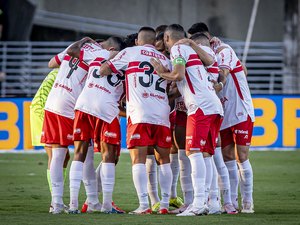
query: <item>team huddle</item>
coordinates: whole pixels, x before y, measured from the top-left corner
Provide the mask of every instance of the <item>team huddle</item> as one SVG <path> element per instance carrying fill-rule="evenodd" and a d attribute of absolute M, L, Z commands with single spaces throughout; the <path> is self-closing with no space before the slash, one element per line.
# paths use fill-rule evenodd
<path fill-rule="evenodd" d="M 120 155 L 121 143 L 120 116 L 127 117 L 127 130 L 126 143 L 131 156 L 133 181 L 140 205 L 128 214 L 175 214 L 179 216 L 193 216 L 211 214 L 221 214 L 254 213 L 253 194 L 253 172 L 248 158 L 254 119 L 254 110 L 247 80 L 247 71 L 231 47 L 210 34 L 207 26 L 203 23 L 196 23 L 186 32 L 180 24 L 162 25 L 154 29 L 150 27 L 143 27 L 135 34 L 128 35 L 125 39 L 113 36 L 103 41 L 84 38 L 72 44 L 49 61 L 49 68 L 56 68 L 45 79 L 33 100 L 31 107 L 31 117 L 33 146 L 43 143 L 49 157 L 47 175 L 52 198 L 49 212 L 53 214 L 63 213 L 76 214 L 83 212 L 126 213 L 115 205 L 112 198 L 115 182 L 115 171 Z M 71 164 L 69 176 L 70 182 L 70 203 L 68 207 L 63 202 L 64 181 L 66 176 L 66 169 L 70 156 L 67 148 L 74 144 L 74 157 Z M 78 200 L 81 181 L 84 185 L 87 198 L 80 211 Z M 101 152 L 102 159 L 95 171 L 94 164 L 94 152 Z M 184 199 L 177 196 L 177 183 L 179 179 Z M 238 194 L 239 185 L 241 194 L 241 204 L 239 207 Z M 101 204 L 98 195 L 101 191 L 103 196 Z M 162 193 L 158 195 L 158 184 Z M 170 205 L 176 209 L 170 210 Z"/>

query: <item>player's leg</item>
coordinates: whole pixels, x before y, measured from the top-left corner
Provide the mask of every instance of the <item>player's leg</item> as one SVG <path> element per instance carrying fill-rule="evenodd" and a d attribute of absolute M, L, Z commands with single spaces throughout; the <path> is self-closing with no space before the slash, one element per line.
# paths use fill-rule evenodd
<path fill-rule="evenodd" d="M 158 174 L 159 182 L 161 193 L 160 209 L 158 213 L 161 214 L 168 214 L 169 210 L 168 211 L 169 205 L 170 197 L 172 182 L 172 170 L 170 164 L 170 160 L 169 156 L 170 152 L 170 148 L 166 148 L 160 147 L 158 145 L 154 148 L 156 149 L 155 154 L 157 160 L 159 165 L 158 168 L 159 173 Z M 160 137 L 165 140 L 163 136 Z"/>
<path fill-rule="evenodd" d="M 209 214 L 220 214 L 221 212 L 220 203 L 218 200 L 218 195 L 217 197 L 213 196 L 209 200 L 209 194 L 213 183 L 214 190 L 214 194 L 216 192 L 215 187 L 216 189 L 217 179 L 217 175 L 216 171 L 212 157 L 215 153 L 215 149 L 217 144 L 218 139 L 218 135 L 221 123 L 221 116 L 219 115 L 210 115 L 209 117 L 210 119 L 208 136 L 207 137 L 206 142 L 202 151 L 203 153 L 206 169 L 205 190 L 205 197 L 207 204 L 209 207 Z M 217 196 L 218 194 L 218 188 L 217 190 Z"/>
<path fill-rule="evenodd" d="M 223 207 L 225 212 L 229 214 L 235 214 L 238 212 L 232 204 L 231 197 L 230 181 L 229 177 L 229 173 L 224 161 L 221 148 L 221 139 L 220 134 L 219 134 L 217 146 L 215 150 L 215 154 L 214 154 L 213 158 L 220 180 L 220 187 L 221 195 L 223 198 Z M 218 179 L 216 178 L 218 177 L 214 178 L 212 179 Z"/>
<path fill-rule="evenodd" d="M 222 149 L 222 153 L 224 160 L 226 166 L 228 170 L 230 183 L 231 201 L 236 210 L 238 210 L 238 185 L 239 181 L 238 174 L 238 169 L 235 154 L 235 146 L 232 129 L 228 128 L 221 131 L 220 132 Z"/>
<path fill-rule="evenodd" d="M 101 171 L 100 173 L 102 186 L 103 198 L 103 203 L 101 211 L 107 213 L 123 213 L 123 211 L 118 210 L 114 210 L 112 203 L 112 197 L 114 188 L 115 180 L 115 167 L 119 157 L 120 143 L 121 138 L 119 118 L 115 118 L 110 124 L 105 122 L 103 124 L 101 131 L 101 142 L 102 162 Z"/>
<path fill-rule="evenodd" d="M 63 197 L 64 184 L 63 171 L 63 166 L 68 149 L 67 146 L 62 146 L 57 144 L 53 144 L 52 147 L 52 157 L 50 165 L 50 175 L 52 190 L 52 203 L 53 209 L 52 214 L 57 214 L 63 212 L 64 208 Z"/>
<path fill-rule="evenodd" d="M 254 213 L 253 196 L 252 198 L 253 190 L 253 172 L 251 164 L 249 160 L 249 151 L 251 140 L 253 127 L 253 123 L 248 116 L 248 120 L 239 124 L 235 126 L 236 131 L 237 130 L 236 134 L 237 154 L 237 158 L 239 169 L 240 181 L 242 201 L 242 208 L 241 213 Z"/>
<path fill-rule="evenodd" d="M 219 189 L 218 180 L 218 173 L 213 159 L 212 162 L 212 180 L 210 188 L 209 199 L 208 204 L 209 210 L 209 214 L 220 214 L 221 212 L 221 206 Z"/>
<path fill-rule="evenodd" d="M 148 147 L 149 146 L 153 145 L 153 140 L 148 136 L 151 132 L 151 128 L 149 124 L 132 124 L 130 118 L 128 118 L 127 133 L 127 147 L 129 150 L 132 163 L 132 173 L 134 185 L 138 196 L 139 202 L 139 207 L 135 210 L 128 214 L 151 214 L 152 212 L 149 206 L 148 194 L 147 187 L 147 182 L 146 161 L 147 157 Z"/>
<path fill-rule="evenodd" d="M 196 113 L 188 116 L 187 121 L 186 142 L 186 146 L 187 154 L 190 160 L 192 173 L 191 174 L 194 193 L 194 197 L 193 202 L 183 213 L 177 214 L 177 216 L 193 216 L 205 214 L 209 211 L 205 203 L 205 190 L 206 168 L 205 163 L 202 151 L 205 145 L 208 136 L 210 123 L 210 117 L 204 115 L 202 111 L 199 108 Z"/>
<path fill-rule="evenodd" d="M 180 170 L 179 162 L 178 149 L 175 144 L 173 138 L 172 140 L 172 145 L 170 153 L 170 164 L 172 172 L 173 177 L 172 180 L 171 192 L 170 201 L 170 206 L 177 208 L 180 208 L 183 204 L 183 200 L 178 196 L 177 195 L 177 187 Z"/>
<path fill-rule="evenodd" d="M 174 140 L 176 145 L 178 149 L 178 153 L 180 172 L 180 182 L 183 195 L 184 203 L 179 209 L 174 210 L 169 213 L 172 213 L 177 214 L 182 212 L 192 203 L 193 199 L 193 189 L 191 177 L 191 168 L 190 161 L 186 154 L 185 146 L 186 124 L 186 116 L 185 114 L 184 118 L 178 118 L 178 120 L 176 120 L 176 125 L 174 131 Z"/>
<path fill-rule="evenodd" d="M 130 149 L 130 153 L 132 164 L 132 172 L 134 185 L 138 196 L 139 202 L 139 207 L 135 210 L 129 213 L 132 214 L 149 214 L 151 213 L 151 209 L 149 207 L 148 195 L 147 190 L 147 179 L 146 164 L 145 166 L 147 155 L 148 147 L 146 146 L 134 146 L 136 147 Z"/>
<path fill-rule="evenodd" d="M 86 192 L 87 197 L 86 201 L 87 207 L 86 212 L 90 213 L 95 212 L 100 212 L 101 208 L 101 204 L 99 203 L 97 187 L 97 183 L 95 170 L 94 165 L 94 147 L 90 144 L 88 148 L 87 154 L 83 166 L 83 176 L 82 180 L 84 184 Z"/>
<path fill-rule="evenodd" d="M 159 210 L 160 204 L 160 200 L 158 194 L 158 188 L 157 169 L 157 164 L 154 153 L 154 147 L 149 145 L 148 150 L 146 164 L 146 168 L 148 180 L 147 186 L 148 192 L 150 199 L 152 212 L 153 211 L 155 212 Z"/>
<path fill-rule="evenodd" d="M 72 128 L 73 120 L 47 111 L 45 111 L 45 116 L 43 126 L 43 130 L 41 140 L 42 143 L 51 144 L 52 146 L 52 157 L 50 165 L 50 175 L 52 190 L 52 203 L 53 209 L 52 213 L 56 214 L 60 213 L 64 211 L 63 196 L 64 185 L 63 172 L 63 167 L 66 156 L 67 150 L 68 152 L 67 146 L 73 144 L 72 140 L 67 138 L 68 137 L 72 136 Z"/>
<path fill-rule="evenodd" d="M 115 181 L 115 146 L 111 144 L 105 143 L 107 142 L 102 142 L 101 144 L 102 158 L 102 162 L 101 171 L 100 173 L 102 185 L 103 199 L 103 203 L 101 211 L 107 213 L 111 213 L 112 211 L 112 197 Z"/>
<path fill-rule="evenodd" d="M 83 179 L 83 169 L 90 142 L 90 140 L 93 136 L 91 134 L 92 126 L 91 128 L 88 114 L 78 111 L 75 112 L 74 128 L 74 132 L 73 136 L 74 140 L 74 155 L 72 163 L 71 163 L 69 179 L 70 179 L 70 205 L 69 214 L 77 214 L 81 212 L 78 209 L 78 199 L 81 182 Z"/>

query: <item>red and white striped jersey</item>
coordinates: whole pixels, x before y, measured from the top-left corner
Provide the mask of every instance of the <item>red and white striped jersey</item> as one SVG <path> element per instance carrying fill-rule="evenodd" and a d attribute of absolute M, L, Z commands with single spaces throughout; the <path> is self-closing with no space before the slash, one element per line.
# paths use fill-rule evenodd
<path fill-rule="evenodd" d="M 94 116 L 108 123 L 110 123 L 118 116 L 119 112 L 119 102 L 124 95 L 125 91 L 124 76 L 120 76 L 119 74 L 114 74 L 107 76 L 100 76 L 100 70 L 101 64 L 105 62 L 109 57 L 109 51 L 103 50 L 95 60 L 90 64 L 86 83 L 80 95 L 79 96 L 75 106 L 75 109 L 86 113 Z"/>
<path fill-rule="evenodd" d="M 99 52 L 103 51 L 102 46 L 89 43 L 83 44 L 82 51 L 80 59 L 72 57 L 66 54 L 66 50 L 56 56 L 55 57 L 56 61 L 60 63 L 60 67 L 55 81 L 47 99 L 45 106 L 45 110 L 73 119 L 75 115 L 74 114 L 74 109 L 76 101 L 84 86 L 88 70 L 88 64 L 99 55 Z"/>
<path fill-rule="evenodd" d="M 208 77 L 209 75 L 195 51 L 189 46 L 185 45 L 176 45 L 171 48 L 171 61 L 179 57 L 184 59 L 186 63 L 185 65 L 186 69 L 185 76 L 183 80 L 177 82 L 177 87 L 184 99 L 185 104 L 187 109 L 187 114 L 190 115 L 194 114 L 199 107 L 203 111 L 204 115 L 218 114 L 223 115 L 223 111 L 221 103 L 215 92 L 213 86 Z"/>
<path fill-rule="evenodd" d="M 224 110 L 224 118 L 221 126 L 221 130 L 225 129 L 239 123 L 246 121 L 249 114 L 253 123 L 255 119 L 254 113 L 254 109 L 250 92 L 248 84 L 247 79 L 242 66 L 238 58 L 232 48 L 228 45 L 222 44 L 225 48 L 218 53 L 217 52 L 217 57 L 219 68 L 227 68 L 230 72 L 226 79 L 226 83 L 223 88 L 223 89 L 219 94 Z"/>
<path fill-rule="evenodd" d="M 201 48 L 213 58 L 215 62 L 211 65 L 205 67 L 208 73 L 209 73 L 210 79 L 217 81 L 219 76 L 218 65 L 216 56 L 214 52 L 211 48 L 207 46 L 199 45 L 200 49 Z"/>
<path fill-rule="evenodd" d="M 132 124 L 145 123 L 161 125 L 169 127 L 170 125 L 169 118 L 170 108 L 168 102 L 168 97 L 166 91 L 167 81 L 159 77 L 153 67 L 150 63 L 150 59 L 153 58 L 159 59 L 163 65 L 170 69 L 170 61 L 162 54 L 151 45 L 145 45 L 143 46 L 137 46 L 125 49 L 116 55 L 115 58 L 109 61 L 109 65 L 114 73 L 120 73 L 120 70 L 125 70 L 126 92 L 126 96 L 127 118 L 131 118 Z"/>

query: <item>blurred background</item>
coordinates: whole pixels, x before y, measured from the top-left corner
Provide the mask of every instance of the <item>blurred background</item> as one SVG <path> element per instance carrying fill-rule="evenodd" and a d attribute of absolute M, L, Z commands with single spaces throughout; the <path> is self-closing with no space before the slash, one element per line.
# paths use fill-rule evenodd
<path fill-rule="evenodd" d="M 261 108 L 256 110 L 257 118 L 261 117 L 263 121 L 258 120 L 254 134 L 254 145 L 260 146 L 283 147 L 299 147 L 300 143 L 297 139 L 300 127 L 300 108 L 293 109 L 289 106 L 285 106 L 285 98 L 296 100 L 290 105 L 300 105 L 299 95 L 300 89 L 300 0 L 163 0 L 40 0 L 0 0 L 0 95 L 4 101 L 11 97 L 33 97 L 41 82 L 49 71 L 47 64 L 50 58 L 62 50 L 72 42 L 86 36 L 94 38 L 105 38 L 111 35 L 124 36 L 138 31 L 141 26 L 157 26 L 163 24 L 179 23 L 187 29 L 196 22 L 205 22 L 213 35 L 217 36 L 233 47 L 239 57 L 246 65 L 248 69 L 248 81 L 254 99 L 264 94 L 263 99 L 268 99 L 273 103 L 266 102 L 260 103 L 260 107 L 267 106 L 272 112 L 266 112 Z M 0 149 L 2 140 L 11 140 L 9 133 L 5 135 L 0 129 Z M 22 102 L 17 104 L 18 114 L 26 112 Z M 290 113 L 293 120 L 286 122 L 284 113 Z M 16 118 L 17 123 L 22 123 L 24 116 Z M 265 127 L 268 121 L 275 123 L 276 129 L 272 125 Z M 0 125 L 6 118 L 0 113 Z M 17 146 L 25 146 L 23 138 Z M 22 124 L 21 134 L 26 133 Z M 258 101 L 254 100 L 254 104 L 258 108 Z M 4 145 L 12 148 L 17 145 Z M 267 136 L 273 132 L 276 136 Z M 271 115 L 266 122 L 266 115 Z M 285 140 L 292 137 L 291 142 Z"/>

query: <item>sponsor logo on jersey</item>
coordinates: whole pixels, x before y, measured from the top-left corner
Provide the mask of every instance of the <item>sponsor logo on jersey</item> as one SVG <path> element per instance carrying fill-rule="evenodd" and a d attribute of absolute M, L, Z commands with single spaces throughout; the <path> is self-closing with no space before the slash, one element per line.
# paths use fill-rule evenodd
<path fill-rule="evenodd" d="M 206 144 L 206 140 L 200 140 L 200 145 L 203 146 Z"/>
<path fill-rule="evenodd" d="M 169 136 L 166 137 L 166 142 L 171 142 L 171 137 Z"/>
<path fill-rule="evenodd" d="M 164 101 L 165 97 L 166 96 L 162 96 L 158 94 L 150 93 L 150 96 L 153 97 L 160 99 L 163 99 Z"/>
<path fill-rule="evenodd" d="M 81 129 L 80 128 L 76 128 L 75 130 L 74 128 L 74 133 L 78 134 L 81 133 Z"/>
<path fill-rule="evenodd" d="M 248 135 L 246 135 L 245 134 L 244 139 L 248 139 Z"/>
<path fill-rule="evenodd" d="M 72 134 L 68 134 L 67 137 L 68 140 L 72 140 L 73 139 L 73 135 Z"/>
<path fill-rule="evenodd" d="M 146 56 L 153 57 L 164 60 L 166 60 L 166 57 L 164 55 L 158 54 L 154 52 L 150 51 L 152 52 L 145 50 L 141 50 L 141 54 Z"/>
<path fill-rule="evenodd" d="M 94 87 L 94 83 L 89 83 L 88 86 L 88 88 L 93 88 Z"/>
<path fill-rule="evenodd" d="M 131 134 L 130 140 L 136 139 L 140 139 L 140 137 L 141 139 L 140 134 L 133 134 L 132 136 Z"/>
<path fill-rule="evenodd" d="M 149 97 L 149 93 L 145 92 L 142 94 L 143 99 L 144 98 L 148 98 Z"/>
<path fill-rule="evenodd" d="M 238 134 L 248 134 L 248 130 L 235 130 L 235 133 Z"/>
<path fill-rule="evenodd" d="M 117 134 L 113 132 L 105 131 L 104 136 L 112 138 L 116 138 L 117 136 Z"/>

